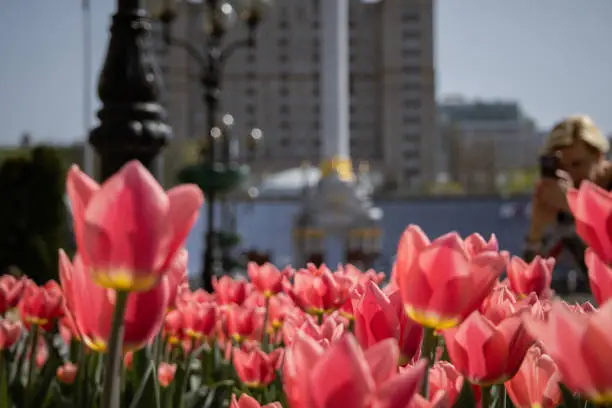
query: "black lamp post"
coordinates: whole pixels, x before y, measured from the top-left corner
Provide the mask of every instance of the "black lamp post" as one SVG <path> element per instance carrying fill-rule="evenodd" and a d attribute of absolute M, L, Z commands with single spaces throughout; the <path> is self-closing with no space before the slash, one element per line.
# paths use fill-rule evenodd
<path fill-rule="evenodd" d="M 207 129 L 206 138 L 201 154 L 202 158 L 201 163 L 184 168 L 178 176 L 184 182 L 192 182 L 200 186 L 205 194 L 207 205 L 207 229 L 205 237 L 205 252 L 203 258 L 202 283 L 206 290 L 212 291 L 212 277 L 221 273 L 221 264 L 217 246 L 218 234 L 215 230 L 214 219 L 216 202 L 220 195 L 229 192 L 238 186 L 248 174 L 248 167 L 239 164 L 229 152 L 232 141 L 219 116 L 223 71 L 227 60 L 235 51 L 245 48 L 253 48 L 256 44 L 256 32 L 263 15 L 272 0 L 242 0 L 243 6 L 240 14 L 246 24 L 248 31 L 246 38 L 229 44 L 224 44 L 225 37 L 235 17 L 234 9 L 230 2 L 222 0 L 204 0 L 205 12 L 204 28 L 207 35 L 203 52 L 198 45 L 171 36 L 170 27 L 176 15 L 172 0 L 152 0 L 152 8 L 158 11 L 159 19 L 163 24 L 163 38 L 167 44 L 185 49 L 201 67 L 200 81 L 203 87 L 203 100 L 205 104 Z M 250 132 L 254 139 L 260 132 Z"/>
<path fill-rule="evenodd" d="M 117 11 L 113 17 L 107 54 L 99 79 L 98 94 L 103 106 L 98 113 L 100 125 L 92 130 L 89 140 L 100 157 L 100 175 L 103 180 L 109 177 L 127 162 L 133 159 L 138 159 L 151 171 L 156 158 L 173 132 L 165 122 L 165 111 L 159 102 L 160 91 L 159 70 L 155 59 L 150 36 L 151 23 L 139 0 L 117 0 Z"/>

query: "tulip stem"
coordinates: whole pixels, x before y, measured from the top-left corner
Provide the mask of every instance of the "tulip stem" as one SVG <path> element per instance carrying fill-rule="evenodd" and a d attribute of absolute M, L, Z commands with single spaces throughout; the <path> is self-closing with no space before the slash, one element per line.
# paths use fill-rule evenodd
<path fill-rule="evenodd" d="M 26 388 L 26 407 L 30 408 L 30 400 L 35 390 L 31 389 L 33 385 L 34 374 L 36 370 L 36 362 L 38 345 L 39 327 L 36 323 L 31 326 L 30 337 L 30 343 L 29 347 L 30 351 L 30 356 L 29 361 Z"/>
<path fill-rule="evenodd" d="M 481 386 L 481 407 L 484 408 L 489 408 L 491 405 L 491 386 Z"/>
<path fill-rule="evenodd" d="M 424 327 L 423 335 L 422 348 L 422 357 L 426 358 L 428 362 L 428 367 L 425 371 L 421 386 L 421 394 L 427 401 L 429 397 L 429 368 L 433 367 L 434 361 L 433 354 L 434 354 L 437 342 L 434 329 L 428 327 Z"/>
<path fill-rule="evenodd" d="M 495 388 L 496 398 L 496 402 L 495 404 L 496 408 L 506 408 L 506 399 L 507 401 L 506 395 L 506 391 L 504 383 L 500 383 L 493 386 Z"/>
<path fill-rule="evenodd" d="M 270 352 L 269 351 L 269 337 L 267 328 L 268 324 L 269 316 L 270 301 L 270 297 L 268 295 L 265 299 L 265 312 L 263 324 L 262 346 L 262 350 L 266 353 Z"/>
<path fill-rule="evenodd" d="M 121 356 L 124 328 L 124 318 L 129 292 L 125 291 L 116 291 L 115 307 L 114 310 L 110 336 L 108 344 L 108 352 L 106 358 L 105 366 L 101 408 L 119 408 L 120 404 L 120 368 Z"/>

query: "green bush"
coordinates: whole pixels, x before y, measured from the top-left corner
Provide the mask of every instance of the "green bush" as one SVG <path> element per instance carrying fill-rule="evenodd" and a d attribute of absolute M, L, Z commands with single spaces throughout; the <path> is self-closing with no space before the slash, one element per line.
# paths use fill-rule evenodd
<path fill-rule="evenodd" d="M 0 165 L 0 273 L 6 272 L 16 267 L 40 284 L 52 278 L 57 278 L 58 248 L 65 246 L 68 236 L 66 225 L 67 212 L 64 200 L 66 167 L 55 149 L 43 146 L 32 149 L 29 156 L 9 157 Z"/>

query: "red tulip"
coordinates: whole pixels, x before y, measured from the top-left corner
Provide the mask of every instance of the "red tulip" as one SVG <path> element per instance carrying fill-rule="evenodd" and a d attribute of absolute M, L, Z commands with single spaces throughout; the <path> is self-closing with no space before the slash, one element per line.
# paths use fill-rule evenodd
<path fill-rule="evenodd" d="M 445 343 L 451 360 L 456 369 L 460 372 L 471 382 L 477 384 L 498 384 L 512 377 L 518 370 L 529 347 L 535 342 L 524 327 L 522 319 L 519 314 L 505 318 L 498 322 L 492 322 L 477 311 L 469 316 L 461 325 L 443 332 Z"/>
<path fill-rule="evenodd" d="M 4 315 L 9 310 L 17 306 L 21 297 L 27 280 L 25 279 L 18 279 L 11 275 L 2 275 L 0 278 L 0 315 Z"/>
<path fill-rule="evenodd" d="M 285 345 L 291 345 L 293 342 L 297 333 L 301 332 L 318 342 L 322 346 L 326 347 L 338 340 L 342 337 L 346 330 L 346 326 L 335 319 L 333 315 L 325 318 L 322 324 L 318 325 L 311 316 L 306 315 L 304 319 L 295 318 L 283 327 L 283 337 Z"/>
<path fill-rule="evenodd" d="M 302 333 L 298 333 L 295 341 L 291 347 L 287 349 L 283 369 L 284 386 L 289 405 L 294 408 L 354 407 L 383 408 L 406 407 L 417 390 L 426 366 L 425 360 L 421 361 L 413 368 L 398 375 L 396 362 L 399 356 L 399 351 L 393 339 L 387 339 L 363 352 L 352 335 L 346 335 L 328 348 L 324 349 L 312 339 Z"/>
<path fill-rule="evenodd" d="M 242 394 L 239 399 L 233 393 L 231 403 L 229 408 L 283 408 L 279 402 L 275 402 L 267 404 L 262 406 L 257 400 L 250 396 L 246 394 Z"/>
<path fill-rule="evenodd" d="M 603 261 L 608 264 L 612 263 L 612 225 L 612 193 L 608 192 L 589 181 L 585 181 L 580 184 L 580 189 L 570 189 L 567 193 L 567 198 L 569 206 L 574 216 L 576 225 L 576 232 Z"/>
<path fill-rule="evenodd" d="M 526 296 L 533 292 L 540 296 L 549 296 L 551 281 L 552 283 L 552 275 L 555 263 L 555 258 L 543 258 L 536 256 L 529 264 L 519 257 L 512 257 L 507 267 L 508 279 L 512 290 L 519 295 Z"/>
<path fill-rule="evenodd" d="M 453 406 L 450 403 L 448 397 L 445 392 L 441 390 L 436 393 L 432 393 L 432 396 L 430 400 L 427 400 L 419 394 L 415 394 L 413 398 L 407 408 L 449 408 Z"/>
<path fill-rule="evenodd" d="M 21 335 L 22 329 L 20 322 L 13 322 L 8 320 L 0 319 L 0 351 L 8 349 L 12 347 L 19 339 Z"/>
<path fill-rule="evenodd" d="M 573 304 L 567 304 L 568 308 L 575 312 L 584 314 L 587 313 L 591 313 L 596 311 L 599 310 L 588 301 L 586 301 L 580 304 L 578 303 L 571 305 Z"/>
<path fill-rule="evenodd" d="M 555 408 L 561 401 L 561 394 L 558 382 L 559 378 L 555 364 L 550 357 L 542 353 L 541 349 L 537 346 L 533 346 L 527 353 L 523 362 L 519 370 L 516 375 L 505 383 L 505 387 L 512 401 L 517 408 L 531 408 L 535 407 L 548 408 Z"/>
<path fill-rule="evenodd" d="M 77 373 L 77 366 L 70 362 L 66 362 L 61 366 L 57 368 L 56 372 L 56 376 L 59 382 L 70 385 L 74 383 Z"/>
<path fill-rule="evenodd" d="M 353 281 L 348 277 L 341 274 L 335 274 L 328 269 L 324 264 L 318 268 L 311 264 L 307 269 L 298 270 L 294 275 L 293 286 L 286 280 L 284 281 L 285 291 L 299 308 L 313 315 L 321 315 L 335 311 L 344 305 L 350 297 L 350 292 L 353 286 Z"/>
<path fill-rule="evenodd" d="M 147 291 L 153 288 L 167 271 L 195 221 L 203 201 L 202 193 L 196 185 L 181 185 L 166 192 L 140 162 L 132 160 L 100 186 L 75 166 L 70 169 L 67 179 L 67 190 L 71 203 L 77 247 L 89 272 L 96 283 L 106 288 L 130 291 Z"/>
<path fill-rule="evenodd" d="M 227 275 L 225 275 L 220 278 L 214 277 L 212 282 L 215 291 L 216 299 L 219 304 L 233 304 L 242 305 L 247 297 L 249 290 L 249 283 L 245 280 L 234 279 Z"/>
<path fill-rule="evenodd" d="M 233 305 L 223 310 L 222 319 L 222 327 L 224 334 L 227 338 L 233 338 L 236 342 L 240 343 L 257 334 L 257 331 L 262 329 L 263 316 L 254 309 L 235 305 Z M 261 338 L 259 335 L 257 338 Z"/>
<path fill-rule="evenodd" d="M 160 362 L 158 369 L 158 381 L 161 387 L 165 388 L 169 386 L 173 380 L 176 373 L 176 368 L 177 370 L 176 364 L 172 364 L 165 362 Z"/>
<path fill-rule="evenodd" d="M 383 271 L 377 273 L 374 269 L 370 269 L 364 272 L 354 265 L 350 264 L 340 265 L 335 275 L 349 277 L 356 285 L 365 285 L 368 281 L 372 281 L 378 285 L 384 281 L 386 277 Z"/>
<path fill-rule="evenodd" d="M 407 317 L 404 311 L 399 291 L 394 292 L 388 298 L 372 280 L 365 284 L 365 293 L 354 308 L 355 318 L 355 334 L 359 343 L 363 348 L 367 348 L 387 338 L 392 338 L 398 341 L 401 355 L 399 360 L 404 364 L 410 362 L 414 357 L 419 355 L 423 332 L 422 327 Z"/>
<path fill-rule="evenodd" d="M 62 315 L 62 295 L 61 290 L 57 289 L 55 282 L 46 284 L 40 287 L 31 281 L 27 281 L 20 301 L 18 306 L 20 311 L 21 318 L 25 326 L 29 328 L 32 325 L 38 325 L 44 330 L 50 330 L 55 320 Z"/>
<path fill-rule="evenodd" d="M 254 287 L 267 298 L 269 298 L 283 290 L 282 282 L 285 274 L 278 270 L 275 266 L 270 263 L 266 263 L 260 266 L 254 262 L 249 262 L 247 270 L 248 271 L 248 275 Z"/>
<path fill-rule="evenodd" d="M 477 233 L 473 233 L 465 238 L 464 242 L 466 250 L 470 255 L 474 256 L 481 252 L 492 251 L 497 252 L 499 251 L 499 247 L 497 239 L 495 235 L 491 235 L 487 242 L 481 235 Z"/>
<path fill-rule="evenodd" d="M 66 254 L 60 250 L 60 279 L 68 311 L 84 343 L 94 351 L 105 351 L 110 332 L 115 302 L 115 292 L 97 285 L 86 272 L 80 256 L 76 254 L 73 265 Z M 138 349 L 150 342 L 158 332 L 162 324 L 167 304 L 168 284 L 165 276 L 152 290 L 145 292 L 135 292 L 129 294 L 125 315 L 123 346 L 125 350 Z"/>
<path fill-rule="evenodd" d="M 274 332 L 280 329 L 283 325 L 288 314 L 293 313 L 297 309 L 294 304 L 288 296 L 282 293 L 270 298 L 268 310 L 268 317 L 269 331 Z"/>
<path fill-rule="evenodd" d="M 123 363 L 125 367 L 127 370 L 131 370 L 133 362 L 133 352 L 130 351 L 125 353 L 123 359 Z"/>
<path fill-rule="evenodd" d="M 183 248 L 178 253 L 170 265 L 167 276 L 168 276 L 169 293 L 168 302 L 169 308 L 172 309 L 176 307 L 178 292 L 189 287 L 187 274 L 188 256 L 188 251 Z"/>
<path fill-rule="evenodd" d="M 447 398 L 449 406 L 453 406 L 463 388 L 464 378 L 455 368 L 451 363 L 444 361 L 438 361 L 430 368 L 429 377 L 429 387 L 430 395 L 436 395 L 441 391 L 443 391 Z"/>
<path fill-rule="evenodd" d="M 251 388 L 259 388 L 266 387 L 276 378 L 276 372 L 282 357 L 283 349 L 274 349 L 271 353 L 267 354 L 257 347 L 250 350 L 243 350 L 239 348 L 234 348 L 233 353 L 233 363 L 239 378 L 245 385 Z"/>
<path fill-rule="evenodd" d="M 477 309 L 493 287 L 507 262 L 507 253 L 490 250 L 488 246 L 480 248 L 472 244 L 468 250 L 465 244 L 456 233 L 447 234 L 431 242 L 419 227 L 412 225 L 405 230 L 399 243 L 396 264 L 396 273 L 406 311 L 412 319 L 424 326 L 436 329 L 444 329 L 456 326 L 473 311 Z"/>
<path fill-rule="evenodd" d="M 599 257 L 590 247 L 586 251 L 585 260 L 588 270 L 588 274 L 591 291 L 596 302 L 601 305 L 602 304 L 612 297 L 612 268 L 607 265 Z"/>
<path fill-rule="evenodd" d="M 68 315 L 61 318 L 58 325 L 59 331 L 62 338 L 67 345 L 70 345 L 73 339 L 80 342 L 80 337 L 77 329 L 73 319 L 69 311 L 68 310 Z"/>
<path fill-rule="evenodd" d="M 46 341 L 43 336 L 38 336 L 37 341 L 35 352 L 35 358 L 34 362 L 37 368 L 41 368 L 45 365 L 49 356 L 49 352 Z M 32 353 L 32 349 L 28 347 L 26 354 L 27 360 L 29 360 L 31 365 Z"/>
<path fill-rule="evenodd" d="M 545 351 L 557 365 L 562 382 L 571 390 L 596 403 L 604 405 L 612 402 L 612 395 L 610 391 L 612 387 L 612 335 L 610 331 L 612 324 L 612 302 L 606 302 L 598 311 L 590 313 L 575 312 L 560 301 L 554 301 L 547 321 L 538 321 L 528 316 L 524 316 L 525 324 L 528 329 L 542 345 Z"/>

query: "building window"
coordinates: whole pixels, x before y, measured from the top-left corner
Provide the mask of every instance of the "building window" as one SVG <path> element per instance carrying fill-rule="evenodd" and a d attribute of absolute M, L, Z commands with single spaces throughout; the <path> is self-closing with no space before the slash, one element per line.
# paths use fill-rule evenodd
<path fill-rule="evenodd" d="M 279 61 L 282 63 L 287 63 L 288 59 L 288 55 L 284 53 L 280 53 L 282 54 L 279 54 Z"/>
<path fill-rule="evenodd" d="M 421 56 L 421 52 L 420 49 L 404 49 L 402 52 L 403 57 L 406 58 L 417 58 Z"/>
<path fill-rule="evenodd" d="M 420 83 L 405 83 L 402 88 L 403 88 L 404 91 L 419 91 L 421 90 L 421 86 Z"/>
<path fill-rule="evenodd" d="M 290 129 L 290 125 L 289 122 L 285 121 L 281 121 L 279 125 L 279 128 L 283 130 L 288 130 Z"/>
<path fill-rule="evenodd" d="M 421 106 L 421 101 L 417 99 L 413 99 L 415 100 L 405 100 L 403 104 L 405 108 L 410 109 L 419 109 Z"/>
<path fill-rule="evenodd" d="M 417 114 L 415 115 L 405 115 L 403 118 L 403 123 L 406 125 L 416 125 L 420 124 L 421 120 L 421 116 Z"/>
<path fill-rule="evenodd" d="M 412 23 L 419 22 L 420 18 L 420 14 L 417 12 L 404 12 L 401 17 L 402 22 L 407 23 Z"/>
<path fill-rule="evenodd" d="M 254 105 L 249 103 L 245 106 L 245 110 L 247 114 L 254 114 L 256 110 Z"/>
<path fill-rule="evenodd" d="M 288 114 L 290 113 L 290 109 L 289 105 L 285 104 L 282 104 L 279 109 L 280 114 L 284 114 L 282 115 Z"/>
<path fill-rule="evenodd" d="M 245 89 L 245 94 L 248 96 L 254 96 L 256 93 L 255 89 L 252 87 L 250 86 Z"/>
<path fill-rule="evenodd" d="M 415 39 L 420 37 L 420 30 L 414 29 L 407 29 L 402 32 L 402 37 L 407 40 L 410 39 Z"/>
<path fill-rule="evenodd" d="M 421 72 L 421 67 L 419 66 L 404 66 L 402 69 L 403 73 L 406 74 L 420 74 Z"/>
<path fill-rule="evenodd" d="M 290 145 L 290 139 L 287 137 L 285 136 L 280 138 L 279 143 L 281 147 L 286 148 Z"/>
<path fill-rule="evenodd" d="M 289 94 L 289 88 L 286 86 L 282 86 L 279 91 L 280 96 L 285 97 L 287 97 Z"/>
<path fill-rule="evenodd" d="M 278 39 L 278 46 L 280 47 L 284 47 L 288 46 L 289 41 L 287 37 L 282 37 Z"/>

